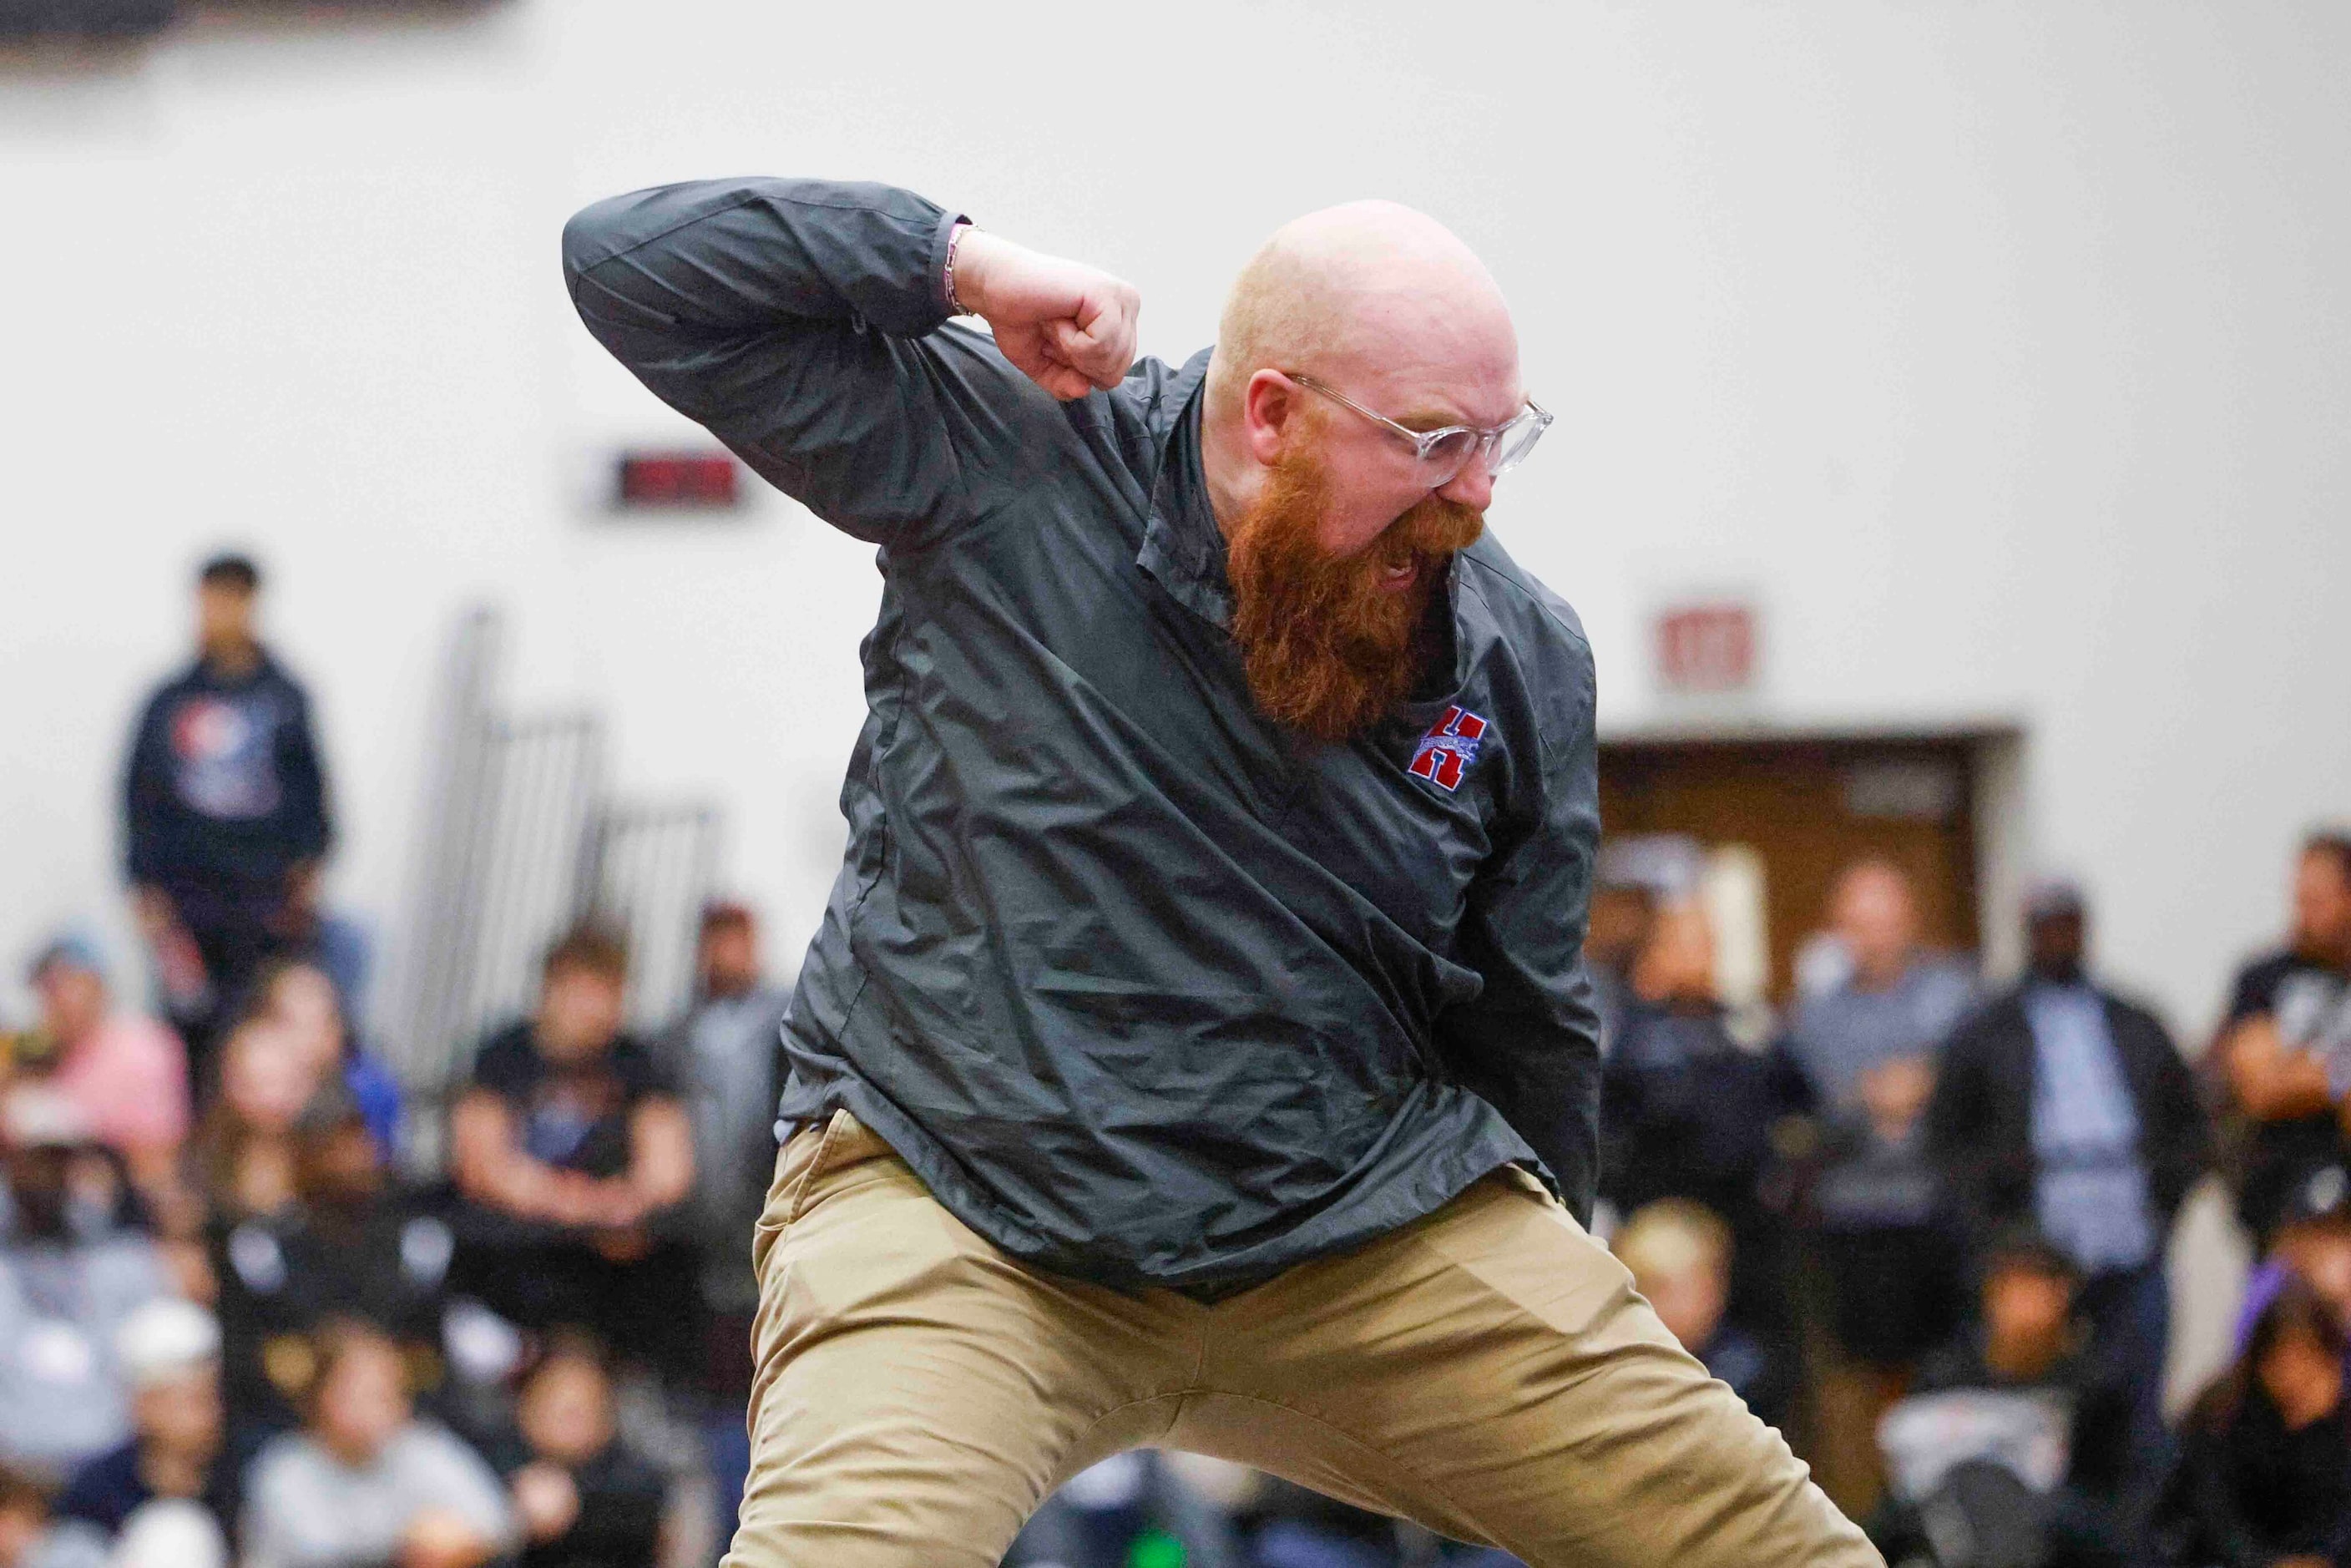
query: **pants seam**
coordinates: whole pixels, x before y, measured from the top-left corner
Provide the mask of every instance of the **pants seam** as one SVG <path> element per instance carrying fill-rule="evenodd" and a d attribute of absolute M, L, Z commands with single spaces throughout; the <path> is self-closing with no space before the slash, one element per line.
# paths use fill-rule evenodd
<path fill-rule="evenodd" d="M 1157 1440 L 1163 1441 L 1176 1428 L 1186 1400 L 1206 1390 L 1193 1387 L 1174 1390 L 1125 1401 L 1100 1413 L 1078 1436 L 1075 1447 L 1082 1448 L 1087 1438 L 1118 1416 L 1127 1411 L 1165 1401 L 1173 1401 L 1176 1408 Z M 1137 1447 L 1151 1447 L 1150 1442 Z"/>

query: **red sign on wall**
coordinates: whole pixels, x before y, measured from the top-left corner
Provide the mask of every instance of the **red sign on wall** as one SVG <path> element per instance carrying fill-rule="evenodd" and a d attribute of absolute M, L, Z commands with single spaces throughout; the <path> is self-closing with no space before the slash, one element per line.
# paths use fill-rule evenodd
<path fill-rule="evenodd" d="M 620 455 L 614 498 L 619 508 L 730 508 L 739 504 L 738 464 L 728 452 L 692 451 L 631 451 Z"/>
<path fill-rule="evenodd" d="M 1660 685 L 1668 691 L 1703 693 L 1734 692 L 1752 687 L 1756 675 L 1759 638 L 1756 614 L 1751 604 L 1736 601 L 1719 601 L 1677 606 L 1660 612 L 1656 621 L 1656 656 Z"/>

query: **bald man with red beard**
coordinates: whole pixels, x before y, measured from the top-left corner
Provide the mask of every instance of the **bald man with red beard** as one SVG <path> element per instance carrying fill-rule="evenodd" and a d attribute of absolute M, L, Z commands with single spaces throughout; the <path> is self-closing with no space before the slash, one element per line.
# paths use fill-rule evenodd
<path fill-rule="evenodd" d="M 750 179 L 664 187 L 599 203 L 566 227 L 566 279 L 585 324 L 648 387 L 831 525 L 878 546 L 882 607 L 862 650 L 869 712 L 841 791 L 851 842 L 787 1021 L 778 1167 L 758 1232 L 753 1463 L 729 1563 L 990 1568 L 1040 1500 L 1081 1468 L 1138 1446 L 1213 1453 L 1549 1567 L 1878 1563 L 1782 1443 L 1678 1346 L 1584 1226 L 1593 1186 L 1599 1056 L 1581 949 L 1597 824 L 1592 656 L 1575 616 L 1483 531 L 1493 486 L 1550 423 L 1522 384 L 1510 315 L 1486 268 L 1441 225 L 1389 203 L 1329 208 L 1277 232 L 1234 283 L 1215 346 L 1179 366 L 1135 357 L 1136 291 L 1093 268 L 1029 251 L 910 193 L 877 185 Z"/>

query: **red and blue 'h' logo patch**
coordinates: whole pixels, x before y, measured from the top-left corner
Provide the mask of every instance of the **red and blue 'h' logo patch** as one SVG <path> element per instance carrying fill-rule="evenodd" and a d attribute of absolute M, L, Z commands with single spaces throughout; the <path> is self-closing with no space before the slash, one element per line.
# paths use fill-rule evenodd
<path fill-rule="evenodd" d="M 1489 723 L 1486 719 L 1455 704 L 1419 740 L 1407 771 L 1431 781 L 1449 793 L 1457 789 L 1468 768 L 1475 762 Z"/>

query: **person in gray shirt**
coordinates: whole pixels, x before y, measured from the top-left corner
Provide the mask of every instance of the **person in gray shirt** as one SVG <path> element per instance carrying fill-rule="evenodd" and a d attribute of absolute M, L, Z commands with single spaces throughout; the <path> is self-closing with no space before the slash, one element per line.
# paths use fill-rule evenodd
<path fill-rule="evenodd" d="M 1801 1001 L 1792 1029 L 1792 1047 L 1818 1095 L 1825 1135 L 1823 1166 L 1813 1192 L 1834 1346 L 1819 1372 L 1817 1462 L 1842 1495 L 1869 1495 L 1876 1484 L 1876 1422 L 1918 1357 L 1951 1333 L 1964 1292 L 1963 1247 L 1928 1145 L 1924 1118 L 1945 1039 L 1974 1002 L 1974 986 L 1966 969 L 1922 949 L 1916 897 L 1907 874 L 1890 862 L 1872 859 L 1847 867 L 1831 894 L 1830 924 L 1844 972 Z"/>
<path fill-rule="evenodd" d="M 761 969 L 758 926 L 750 911 L 739 904 L 716 903 L 704 911 L 697 945 L 695 997 L 692 1006 L 655 1044 L 685 1104 L 693 1135 L 696 1183 L 686 1205 L 701 1257 L 704 1300 L 715 1314 L 747 1324 L 757 1304 L 757 1285 L 750 1266 L 752 1231 L 764 1200 L 774 1161 L 773 1107 L 780 1091 L 781 1028 L 789 1007 L 789 993 L 768 983 Z"/>
<path fill-rule="evenodd" d="M 399 1347 L 382 1333 L 354 1321 L 340 1321 L 315 1335 L 316 1366 L 305 1428 L 275 1440 L 256 1458 L 247 1481 L 243 1561 L 247 1568 L 357 1568 L 396 1563 L 402 1568 L 474 1568 L 520 1543 L 507 1494 L 488 1465 L 450 1430 L 413 1415 Z"/>
<path fill-rule="evenodd" d="M 1913 1124 L 1932 1090 L 1934 1064 L 1942 1042 L 1975 999 L 1975 983 L 1965 967 L 1921 949 L 1916 896 L 1906 873 L 1889 862 L 1865 859 L 1841 873 L 1830 902 L 1830 925 L 1843 964 L 1835 980 L 1802 998 L 1794 1019 L 1793 1047 L 1826 1105 L 1855 1119 L 1874 1119 L 1888 1135 L 1898 1135 Z"/>
<path fill-rule="evenodd" d="M 1290 224 L 1243 271 L 1215 347 L 1177 366 L 1134 357 L 1138 295 L 1094 268 L 1030 252 L 903 189 L 756 178 L 675 185 L 598 203 L 565 227 L 564 276 L 584 324 L 639 380 L 829 523 L 878 547 L 882 608 L 862 652 L 869 712 L 841 792 L 849 847 L 790 1008 L 782 1159 L 756 1236 L 761 1283 L 752 1471 L 734 1549 L 738 1564 L 992 1564 L 1051 1484 L 1122 1448 L 1190 1447 L 1280 1469 L 1549 1563 L 1873 1561 L 1780 1443 L 1686 1356 L 1578 1225 L 1593 1196 L 1598 1061 L 1591 988 L 1579 961 L 1598 827 L 1592 655 L 1576 616 L 1483 531 L 1493 486 L 1551 422 L 1520 382 L 1516 333 L 1494 281 L 1459 240 L 1418 213 L 1361 203 Z M 1646 1421 L 1673 1429 L 1666 1442 L 1602 1436 Z"/>
<path fill-rule="evenodd" d="M 702 1378 L 712 1403 L 704 1424 L 721 1530 L 731 1529 L 751 1457 L 743 1418 L 754 1375 L 750 1348 L 758 1290 L 752 1261 L 753 1243 L 777 1154 L 771 1124 L 783 1077 L 781 1026 L 789 1009 L 789 993 L 768 982 L 762 969 L 758 925 L 748 907 L 722 901 L 705 909 L 697 945 L 695 1000 L 657 1044 L 692 1124 L 695 1182 L 685 1209 L 699 1255 L 702 1295 L 710 1318 Z"/>

